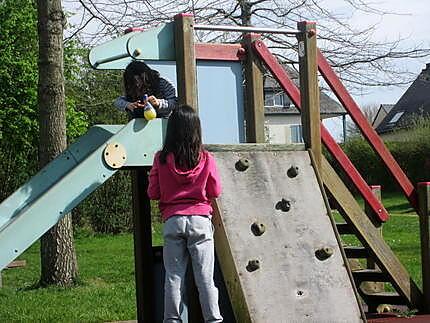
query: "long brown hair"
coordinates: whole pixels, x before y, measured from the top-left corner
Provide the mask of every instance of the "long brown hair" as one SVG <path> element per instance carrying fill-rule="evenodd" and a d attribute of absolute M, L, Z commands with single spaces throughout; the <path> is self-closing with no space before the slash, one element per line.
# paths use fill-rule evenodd
<path fill-rule="evenodd" d="M 141 98 L 144 94 L 153 95 L 160 98 L 159 87 L 160 79 L 160 75 L 158 71 L 151 69 L 147 64 L 142 61 L 134 60 L 128 64 L 124 72 L 123 76 L 125 95 L 128 101 L 133 102 Z M 142 83 L 140 87 L 138 86 L 136 78 Z"/>
<path fill-rule="evenodd" d="M 165 164 L 168 153 L 173 153 L 176 165 L 183 169 L 192 169 L 198 164 L 201 150 L 202 152 L 201 125 L 200 120 L 195 110 L 190 105 L 181 105 L 174 109 L 168 121 L 167 129 L 163 147 L 160 156 L 160 163 Z"/>

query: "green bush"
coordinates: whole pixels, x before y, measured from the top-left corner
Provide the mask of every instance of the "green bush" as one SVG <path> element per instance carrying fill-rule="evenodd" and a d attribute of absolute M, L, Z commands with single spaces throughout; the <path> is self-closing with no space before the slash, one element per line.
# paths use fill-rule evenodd
<path fill-rule="evenodd" d="M 415 186 L 418 182 L 430 180 L 430 121 L 418 119 L 413 128 L 408 132 L 406 141 L 400 142 L 385 142 L 386 145 L 400 166 Z M 358 136 L 344 143 L 343 149 L 369 185 L 382 185 L 383 189 L 391 191 L 399 188 L 393 178 L 386 169 L 382 162 L 366 141 Z"/>
<path fill-rule="evenodd" d="M 88 228 L 96 233 L 108 233 L 115 234 L 123 232 L 129 232 L 132 228 L 132 198 L 130 172 L 126 171 L 121 171 L 116 174 L 94 192 L 83 202 L 77 207 L 73 213 L 75 227 Z"/>

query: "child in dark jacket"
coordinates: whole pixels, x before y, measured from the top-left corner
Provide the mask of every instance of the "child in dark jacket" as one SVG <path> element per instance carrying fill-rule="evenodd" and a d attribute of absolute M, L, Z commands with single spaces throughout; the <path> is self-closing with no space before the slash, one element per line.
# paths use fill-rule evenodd
<path fill-rule="evenodd" d="M 183 306 L 182 299 L 186 269 L 190 256 L 205 322 L 222 322 L 218 304 L 218 291 L 213 281 L 214 265 L 214 250 L 211 199 L 218 197 L 221 192 L 220 181 L 215 160 L 211 154 L 202 148 L 200 120 L 196 112 L 190 106 L 184 105 L 174 109 L 169 119 L 163 149 L 155 155 L 152 169 L 150 170 L 148 193 L 150 199 L 159 200 L 159 206 L 164 223 L 164 243 L 163 256 L 166 273 L 165 280 L 165 298 L 164 323 L 182 322 L 180 318 Z"/>
<path fill-rule="evenodd" d="M 159 72 L 150 68 L 147 64 L 142 61 L 132 60 L 127 66 L 124 72 L 123 77 L 125 95 L 117 98 L 114 103 L 115 107 L 121 111 L 127 111 L 134 117 L 142 117 L 144 107 L 146 102 L 143 98 L 145 94 L 148 95 L 147 101 L 154 107 L 157 113 L 157 117 L 163 118 L 167 118 L 175 107 L 177 103 L 176 89 L 170 81 L 160 76 Z"/>

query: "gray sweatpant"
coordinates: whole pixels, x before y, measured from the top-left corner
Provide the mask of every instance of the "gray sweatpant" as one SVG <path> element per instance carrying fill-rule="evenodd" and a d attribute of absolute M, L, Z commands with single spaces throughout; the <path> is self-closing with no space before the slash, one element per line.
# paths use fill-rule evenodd
<path fill-rule="evenodd" d="M 220 314 L 218 302 L 218 290 L 214 284 L 213 276 L 214 270 L 214 257 L 213 226 L 210 218 L 206 216 L 193 215 L 191 216 L 174 216 L 169 218 L 164 224 L 163 234 L 164 238 L 163 259 L 166 272 L 165 281 L 164 323 L 177 323 L 182 322 L 180 317 L 183 306 L 182 301 L 182 296 L 185 292 L 184 282 L 189 256 L 191 257 L 194 279 L 199 293 L 199 297 L 203 315 L 205 322 L 222 322 L 222 317 Z"/>

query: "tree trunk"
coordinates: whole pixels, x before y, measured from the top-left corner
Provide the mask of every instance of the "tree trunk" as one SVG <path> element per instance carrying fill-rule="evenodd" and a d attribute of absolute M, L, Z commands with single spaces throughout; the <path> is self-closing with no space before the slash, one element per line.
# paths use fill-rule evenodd
<path fill-rule="evenodd" d="M 63 31 L 65 19 L 60 0 L 37 0 L 38 12 L 39 56 L 39 73 L 38 96 L 40 136 L 39 147 L 39 166 L 43 167 L 63 151 L 67 147 L 66 134 L 66 114 L 63 63 Z M 77 266 L 76 255 L 74 247 L 71 215 L 68 214 L 41 238 L 41 285 L 48 285 L 52 284 L 64 286 L 73 284 L 77 276 Z"/>

